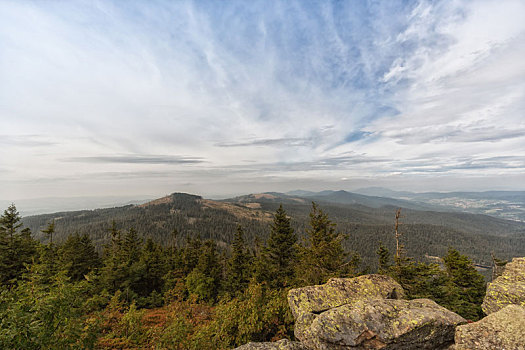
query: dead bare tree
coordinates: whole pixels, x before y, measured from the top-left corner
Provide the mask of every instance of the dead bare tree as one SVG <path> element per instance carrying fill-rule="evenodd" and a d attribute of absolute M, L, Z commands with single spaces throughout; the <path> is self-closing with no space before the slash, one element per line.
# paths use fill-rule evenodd
<path fill-rule="evenodd" d="M 402 234 L 399 230 L 399 224 L 400 224 L 399 220 L 401 217 L 401 210 L 400 208 L 396 210 L 395 221 L 395 229 L 396 249 L 396 253 L 395 257 L 396 261 L 399 261 L 401 257 L 403 247 L 400 245 L 399 241 Z"/>

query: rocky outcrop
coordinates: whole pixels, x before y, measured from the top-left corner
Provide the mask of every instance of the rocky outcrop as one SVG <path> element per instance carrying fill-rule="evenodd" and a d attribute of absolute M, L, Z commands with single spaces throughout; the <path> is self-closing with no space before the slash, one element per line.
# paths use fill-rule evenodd
<path fill-rule="evenodd" d="M 309 328 L 314 320 L 323 312 L 344 305 L 352 305 L 362 300 L 391 298 L 392 299 L 403 298 L 405 295 L 402 287 L 394 280 L 387 276 L 371 274 L 354 278 L 332 278 L 326 284 L 293 289 L 288 293 L 288 301 L 293 315 L 295 319 L 295 327 L 294 331 L 296 338 L 308 343 L 311 333 Z"/>
<path fill-rule="evenodd" d="M 401 286 L 390 277 L 381 275 L 366 275 L 350 279 L 332 279 L 323 285 L 300 288 L 291 290 L 288 295 L 289 304 L 295 319 L 295 337 L 310 349 L 440 349 L 453 343 L 455 327 L 459 324 L 466 322 L 463 318 L 427 299 L 410 300 L 401 300 L 405 295 Z"/>
<path fill-rule="evenodd" d="M 525 258 L 515 258 L 506 265 L 503 273 L 491 283 L 488 285 L 486 295 L 482 307 L 483 311 L 488 315 L 498 311 L 508 305 L 516 305 L 525 306 Z"/>
<path fill-rule="evenodd" d="M 506 349 L 519 350 L 525 350 L 525 308 L 517 305 L 508 305 L 499 311 L 492 313 L 478 322 L 459 326 L 456 331 L 455 340 L 456 343 L 455 350 L 470 350 L 474 349 L 481 350 Z"/>
<path fill-rule="evenodd" d="M 293 342 L 285 339 L 275 342 L 271 342 L 257 343 L 251 342 L 247 344 L 240 346 L 234 350 L 309 350 L 305 346 L 298 342 Z"/>
<path fill-rule="evenodd" d="M 395 280 L 388 276 L 373 274 L 351 278 L 332 278 L 325 284 L 321 285 L 309 286 L 290 290 L 288 296 L 288 300 L 293 316 L 297 318 L 302 315 L 308 313 L 318 314 L 322 312 L 338 306 L 351 304 L 362 300 L 378 298 L 399 299 L 405 297 L 403 289 Z"/>
<path fill-rule="evenodd" d="M 302 341 L 312 349 L 441 349 L 447 347 L 453 343 L 455 329 L 457 325 L 466 322 L 462 317 L 442 307 L 429 299 L 405 300 L 383 299 L 372 299 L 370 300 L 363 300 L 355 304 L 341 306 L 322 313 L 313 321 L 308 331 L 308 336 Z"/>
<path fill-rule="evenodd" d="M 301 342 L 281 341 L 274 343 L 249 343 L 237 349 L 246 350 L 254 349 L 313 350 L 376 349 L 390 350 L 431 349 L 479 350 L 492 349 L 525 350 L 525 258 L 515 258 L 512 262 L 508 263 L 502 275 L 489 284 L 483 304 L 483 311 L 489 315 L 478 322 L 467 324 L 463 318 L 427 299 L 403 300 L 405 294 L 401 286 L 389 277 L 378 275 L 368 275 L 350 279 L 332 279 L 323 285 L 294 289 L 289 292 L 288 299 L 292 313 L 295 318 L 295 336 Z"/>

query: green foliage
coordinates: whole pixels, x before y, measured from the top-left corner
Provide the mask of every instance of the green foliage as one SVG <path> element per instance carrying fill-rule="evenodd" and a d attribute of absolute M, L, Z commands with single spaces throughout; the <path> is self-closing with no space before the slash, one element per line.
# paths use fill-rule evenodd
<path fill-rule="evenodd" d="M 293 318 L 289 309 L 286 296 L 288 290 L 280 290 L 270 289 L 260 284 L 251 284 L 247 289 L 242 297 L 220 304 L 215 309 L 215 314 L 212 322 L 198 331 L 194 337 L 198 339 L 200 337 L 207 339 L 212 349 L 229 349 L 251 341 L 261 342 L 266 341 L 272 341 L 284 338 L 293 338 Z"/>
<path fill-rule="evenodd" d="M 31 263 L 36 254 L 37 243 L 31 237 L 31 233 L 29 229 L 18 230 L 22 227 L 21 218 L 14 204 L 11 204 L 4 212 L 0 219 L 0 286 L 11 286 L 15 285 L 17 280 L 21 279 L 23 274 L 26 270 L 26 265 Z"/>
<path fill-rule="evenodd" d="M 11 240 L 22 225 L 20 222 L 21 218 L 14 204 L 11 204 L 4 212 L 0 220 L 0 233 L 7 235 Z"/>
<path fill-rule="evenodd" d="M 89 288 L 86 281 L 74 283 L 69 282 L 64 273 L 58 273 L 50 284 L 42 284 L 31 275 L 28 281 L 21 282 L 16 288 L 9 291 L 5 290 L 0 294 L 0 349 L 89 349 L 94 347 L 98 330 L 98 324 L 85 315 L 83 307 Z"/>
<path fill-rule="evenodd" d="M 198 262 L 196 266 L 186 278 L 186 285 L 190 294 L 196 295 L 199 300 L 209 302 L 214 302 L 218 296 L 221 274 L 221 266 L 220 266 L 215 243 L 211 241 L 206 241 L 202 247 Z"/>
<path fill-rule="evenodd" d="M 60 266 L 66 271 L 67 276 L 71 278 L 72 281 L 79 281 L 84 279 L 87 274 L 97 268 L 101 265 L 101 261 L 89 236 L 85 235 L 80 236 L 77 232 L 67 238 L 67 240 L 59 247 L 57 252 Z"/>
<path fill-rule="evenodd" d="M 450 248 L 444 260 L 448 277 L 447 286 L 447 293 L 444 306 L 466 318 L 472 320 L 477 320 L 483 317 L 483 313 L 481 309 L 481 304 L 485 295 L 486 288 L 483 276 L 476 271 L 471 260 L 466 256 L 460 254 L 457 250 Z"/>
<path fill-rule="evenodd" d="M 310 227 L 307 231 L 307 242 L 306 246 L 301 248 L 299 270 L 298 276 L 303 285 L 315 285 L 324 283 L 331 277 L 339 277 L 346 276 L 352 273 L 352 267 L 349 263 L 345 263 L 346 254 L 342 245 L 344 236 L 335 231 L 335 225 L 322 210 L 318 207 L 316 203 L 312 203 L 312 209 L 310 213 Z"/>
<path fill-rule="evenodd" d="M 478 320 L 484 316 L 481 307 L 485 293 L 485 284 L 484 277 L 476 271 L 471 260 L 466 256 L 461 254 L 456 250 L 450 247 L 447 255 L 443 258 L 444 268 L 437 264 L 432 264 L 417 262 L 405 256 L 401 256 L 394 265 L 390 265 L 386 248 L 380 246 L 378 253 L 380 260 L 380 266 L 384 266 L 378 272 L 390 275 L 400 283 L 410 299 L 419 298 L 430 298 L 446 308 L 453 311 L 470 320 Z"/>
<path fill-rule="evenodd" d="M 257 276 L 260 281 L 265 281 L 271 286 L 275 288 L 281 288 L 293 285 L 295 281 L 295 266 L 297 262 L 297 249 L 296 245 L 297 239 L 293 229 L 290 224 L 290 220 L 281 204 L 274 214 L 273 222 L 270 227 L 270 234 L 266 245 L 259 257 Z"/>
<path fill-rule="evenodd" d="M 382 242 L 379 242 L 379 246 L 376 252 L 376 253 L 378 257 L 378 273 L 383 274 L 384 274 L 389 270 L 391 265 L 390 260 L 390 253 L 387 247 L 384 246 Z"/>
<path fill-rule="evenodd" d="M 46 229 L 42 230 L 42 233 L 44 233 L 48 239 L 49 244 L 52 245 L 53 245 L 53 236 L 55 232 L 55 220 L 53 220 L 47 225 Z"/>
<path fill-rule="evenodd" d="M 227 266 L 225 288 L 230 295 L 242 294 L 242 293 L 247 286 L 252 273 L 250 266 L 252 258 L 244 242 L 244 231 L 240 224 L 237 228 L 232 247 L 232 253 Z"/>

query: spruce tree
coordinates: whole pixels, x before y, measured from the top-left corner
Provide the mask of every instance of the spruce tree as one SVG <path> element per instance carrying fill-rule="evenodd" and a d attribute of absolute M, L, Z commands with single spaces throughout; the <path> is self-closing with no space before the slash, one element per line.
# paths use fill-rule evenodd
<path fill-rule="evenodd" d="M 143 296 L 147 296 L 154 292 L 161 293 L 163 286 L 163 277 L 166 272 L 166 265 L 162 248 L 159 244 L 155 243 L 151 238 L 148 238 L 142 250 L 139 264 L 140 268 L 140 275 L 138 280 L 136 290 L 139 295 Z"/>
<path fill-rule="evenodd" d="M 343 276 L 352 273 L 350 264 L 345 263 L 346 254 L 342 246 L 344 236 L 336 232 L 335 225 L 322 210 L 318 207 L 316 203 L 312 203 L 312 209 L 310 213 L 310 227 L 307 231 L 307 241 L 306 246 L 301 248 L 300 278 L 304 285 L 318 284 L 325 283 L 330 277 Z"/>
<path fill-rule="evenodd" d="M 461 254 L 453 248 L 449 248 L 448 252 L 444 259 L 446 269 L 449 279 L 447 285 L 447 295 L 446 306 L 464 317 L 471 320 L 477 320 L 484 316 L 481 308 L 481 304 L 485 295 L 485 283 L 484 278 L 480 273 L 476 271 L 472 262 L 467 256 Z"/>
<path fill-rule="evenodd" d="M 43 233 L 47 236 L 49 241 L 48 242 L 51 247 L 53 244 L 53 236 L 55 232 L 55 223 L 54 218 L 43 231 L 42 229 L 42 233 Z"/>
<path fill-rule="evenodd" d="M 99 257 L 95 250 L 93 243 L 87 234 L 80 236 L 77 232 L 75 234 L 68 236 L 67 240 L 58 248 L 58 252 L 61 268 L 65 270 L 68 277 L 73 281 L 79 281 L 84 279 L 89 272 L 100 266 L 101 262 Z"/>
<path fill-rule="evenodd" d="M 4 212 L 0 219 L 0 285 L 6 284 L 13 285 L 20 279 L 22 275 L 26 270 L 26 265 L 30 263 L 36 254 L 36 248 L 37 244 L 31 236 L 31 231 L 27 228 L 19 230 L 22 226 L 20 222 L 21 218 L 14 204 L 11 204 Z"/>
<path fill-rule="evenodd" d="M 53 219 L 48 225 L 42 232 L 46 234 L 49 238 L 48 243 L 40 246 L 39 251 L 39 260 L 38 265 L 34 270 L 38 272 L 35 274 L 39 277 L 40 283 L 45 284 L 50 283 L 53 277 L 58 273 L 59 269 L 59 264 L 58 260 L 57 247 L 53 244 L 52 239 L 53 235 L 55 231 L 55 223 Z"/>
<path fill-rule="evenodd" d="M 110 243 L 106 245 L 103 254 L 104 258 L 103 262 L 103 266 L 101 270 L 101 280 L 104 288 L 106 288 L 109 292 L 113 293 L 120 289 L 127 278 L 128 270 L 127 262 L 124 258 L 123 249 L 123 241 L 121 231 L 117 229 L 116 223 L 113 221 L 109 231 L 111 238 Z"/>
<path fill-rule="evenodd" d="M 232 251 L 230 259 L 228 261 L 228 267 L 226 279 L 226 290 L 232 295 L 239 294 L 247 287 L 251 273 L 249 265 L 251 258 L 244 241 L 244 231 L 242 226 L 238 225 L 232 246 Z"/>
<path fill-rule="evenodd" d="M 215 301 L 219 293 L 219 287 L 222 269 L 220 265 L 215 242 L 207 239 L 202 246 L 197 265 L 186 278 L 186 285 L 189 293 L 194 295 L 199 299 L 211 303 Z"/>
<path fill-rule="evenodd" d="M 270 227 L 271 230 L 265 251 L 261 258 L 262 259 L 261 266 L 267 272 L 264 277 L 271 287 L 280 288 L 290 286 L 295 283 L 295 269 L 297 262 L 297 250 L 296 246 L 297 238 L 290 223 L 290 219 L 287 215 L 281 204 L 274 214 L 273 222 Z"/>
<path fill-rule="evenodd" d="M 17 231 L 22 225 L 20 222 L 21 218 L 14 204 L 11 204 L 4 212 L 0 220 L 0 231 L 6 234 L 12 242 Z"/>
<path fill-rule="evenodd" d="M 382 244 L 384 243 L 380 242 L 379 241 L 379 246 L 376 252 L 376 253 L 378 257 L 378 273 L 381 274 L 386 274 L 389 270 L 391 265 L 390 258 L 390 253 L 387 247 Z"/>

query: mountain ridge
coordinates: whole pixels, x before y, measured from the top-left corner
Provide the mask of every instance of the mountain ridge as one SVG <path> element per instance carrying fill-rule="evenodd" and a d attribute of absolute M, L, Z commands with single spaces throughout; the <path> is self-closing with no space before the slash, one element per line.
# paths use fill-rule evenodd
<path fill-rule="evenodd" d="M 45 235 L 41 232 L 51 220 L 55 220 L 57 243 L 69 234 L 76 232 L 89 234 L 100 251 L 109 238 L 109 228 L 114 220 L 120 230 L 126 230 L 132 227 L 143 237 L 150 237 L 163 244 L 172 244 L 172 233 L 175 229 L 178 233 L 176 244 L 185 244 L 185 239 L 199 237 L 214 240 L 221 247 L 228 249 L 237 225 L 245 227 L 247 243 L 254 248 L 257 242 L 263 242 L 267 239 L 272 216 L 281 202 L 292 220 L 292 224 L 300 239 L 304 238 L 308 223 L 312 200 L 316 201 L 337 226 L 338 231 L 349 234 L 344 246 L 350 251 L 357 251 L 362 257 L 365 265 L 371 266 L 375 265 L 375 251 L 381 241 L 393 250 L 394 244 L 392 232 L 396 206 L 389 205 L 373 208 L 357 203 L 343 203 L 320 201 L 313 197 L 301 197 L 272 192 L 246 195 L 218 201 L 206 199 L 201 196 L 183 193 L 176 193 L 142 204 L 92 210 L 56 213 L 24 217 L 24 225 L 32 230 L 36 238 L 46 241 Z M 442 256 L 450 246 L 455 246 L 478 261 L 489 262 L 492 251 L 503 258 L 525 255 L 525 224 L 484 215 L 454 212 L 438 212 L 404 208 L 401 228 L 404 233 L 403 241 L 410 255 L 422 259 L 427 255 Z"/>

